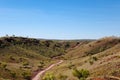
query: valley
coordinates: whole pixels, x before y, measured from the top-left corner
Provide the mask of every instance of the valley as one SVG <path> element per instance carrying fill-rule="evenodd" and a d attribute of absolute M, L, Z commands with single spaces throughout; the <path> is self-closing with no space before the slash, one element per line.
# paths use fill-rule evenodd
<path fill-rule="evenodd" d="M 0 40 L 0 80 L 80 80 L 119 80 L 120 78 L 120 38 L 116 37 L 108 37 L 102 38 L 98 40 L 71 40 L 51 40 L 39 39 L 20 37 L 1 37 Z M 81 77 L 77 77 L 79 76 L 81 72 L 83 72 L 82 73 Z"/>

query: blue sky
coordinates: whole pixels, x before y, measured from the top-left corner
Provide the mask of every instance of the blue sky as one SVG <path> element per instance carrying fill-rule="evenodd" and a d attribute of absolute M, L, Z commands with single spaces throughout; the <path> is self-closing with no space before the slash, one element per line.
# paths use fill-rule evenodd
<path fill-rule="evenodd" d="M 3 36 L 7 34 L 10 35 L 23 36 L 27 37 L 26 36 L 37 38 L 56 39 L 90 39 L 99 38 L 107 36 L 120 36 L 120 0 L 0 0 L 0 36 Z"/>

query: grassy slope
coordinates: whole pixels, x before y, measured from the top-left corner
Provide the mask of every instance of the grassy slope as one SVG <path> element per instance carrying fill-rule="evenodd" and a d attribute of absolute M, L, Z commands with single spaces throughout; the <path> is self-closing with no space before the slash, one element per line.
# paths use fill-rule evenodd
<path fill-rule="evenodd" d="M 72 74 L 72 69 L 73 67 L 77 67 L 79 69 L 83 69 L 81 68 L 87 69 L 90 71 L 91 75 L 89 76 L 94 77 L 109 75 L 120 77 L 120 63 L 120 39 L 115 37 L 101 38 L 103 39 L 93 41 L 85 40 L 80 41 L 78 40 L 73 41 L 69 41 L 49 40 L 39 40 L 30 38 L 14 37 L 2 37 L 4 38 L 0 38 L 0 80 L 6 79 L 13 80 L 26 80 L 23 78 L 31 76 L 31 72 L 41 68 L 37 68 L 39 64 L 40 66 L 42 61 L 44 64 L 44 68 L 58 59 L 64 59 L 64 63 L 61 64 L 49 71 L 51 72 L 58 76 L 61 74 L 63 75 L 67 75 L 68 76 L 68 80 L 77 80 Z M 98 59 L 97 61 L 93 60 L 93 57 L 96 57 Z M 91 63 L 92 61 L 92 65 Z"/>
<path fill-rule="evenodd" d="M 16 79 L 21 79 L 23 78 L 22 73 L 27 72 L 31 70 L 33 70 L 31 69 L 37 67 L 37 65 L 38 65 L 40 61 L 38 60 L 46 60 L 45 58 L 37 54 L 30 52 L 29 52 L 25 50 L 15 46 L 13 50 L 13 47 L 8 47 L 4 49 L 0 50 L 1 51 L 0 58 L 1 63 L 0 74 L 1 77 L 7 79 L 11 79 L 12 77 L 12 73 L 15 73 L 16 75 Z M 27 64 L 27 66 L 30 66 L 30 69 L 26 68 L 27 69 L 21 68 L 24 67 L 24 64 Z M 7 65 L 5 69 L 5 67 L 1 67 L 5 64 Z M 37 57 L 35 58 L 29 58 L 32 56 Z M 33 65 L 33 63 L 35 64 L 36 62 L 36 66 Z"/>
<path fill-rule="evenodd" d="M 90 43 L 79 46 L 68 52 L 69 53 L 65 55 L 66 60 L 60 65 L 56 67 L 49 71 L 49 72 L 54 74 L 55 76 L 59 76 L 61 74 L 66 75 L 68 76 L 68 80 L 77 80 L 72 74 L 72 68 L 77 67 L 79 69 L 87 69 L 89 70 L 91 74 L 90 77 L 98 77 L 102 76 L 100 77 L 107 75 L 111 76 L 120 77 L 120 39 L 115 37 L 107 37 L 109 38 L 105 38 L 91 42 Z M 93 57 L 95 57 L 99 60 L 94 60 Z"/>
<path fill-rule="evenodd" d="M 0 38 L 0 80 L 6 79 L 11 80 L 25 80 L 26 77 L 27 79 L 28 80 L 29 80 L 29 77 L 31 77 L 33 71 L 37 70 L 42 69 L 40 65 L 43 65 L 43 69 L 44 68 L 49 65 L 55 61 L 54 58 L 65 54 L 67 50 L 68 50 L 84 42 L 85 41 L 67 41 L 49 40 L 41 40 L 29 38 L 17 37 L 4 37 Z M 41 63 L 42 61 L 43 63 L 43 64 Z M 38 67 L 39 65 L 39 69 Z"/>

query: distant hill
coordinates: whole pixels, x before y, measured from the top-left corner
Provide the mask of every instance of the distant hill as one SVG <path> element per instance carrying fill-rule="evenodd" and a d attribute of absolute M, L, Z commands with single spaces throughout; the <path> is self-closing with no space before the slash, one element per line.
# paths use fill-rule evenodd
<path fill-rule="evenodd" d="M 82 57 L 83 56 L 96 54 L 100 52 L 102 52 L 106 50 L 111 48 L 120 43 L 120 38 L 114 37 L 105 37 L 107 38 L 103 38 L 98 40 L 91 41 L 90 43 L 82 45 L 79 44 L 77 48 L 75 48 L 72 50 L 68 52 L 69 53 L 65 55 L 69 57 L 72 56 L 73 59 L 73 55 L 75 57 Z"/>
<path fill-rule="evenodd" d="M 32 38 L 16 37 L 4 37 L 0 38 L 0 48 L 3 49 L 9 47 L 14 47 L 12 46 L 16 47 L 14 46 L 18 47 L 23 48 L 26 50 L 30 50 L 46 57 L 52 57 L 50 58 L 57 56 L 63 55 L 68 48 L 71 48 L 76 46 L 80 44 L 79 43 L 87 41 L 90 41 L 88 40 L 52 40 L 36 39 Z"/>

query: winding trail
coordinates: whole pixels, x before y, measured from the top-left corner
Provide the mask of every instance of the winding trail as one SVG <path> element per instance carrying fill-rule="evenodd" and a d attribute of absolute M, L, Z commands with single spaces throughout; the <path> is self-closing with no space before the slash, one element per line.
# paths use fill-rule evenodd
<path fill-rule="evenodd" d="M 44 73 L 52 68 L 57 65 L 61 64 L 63 61 L 64 60 L 60 60 L 60 61 L 56 63 L 51 65 L 47 68 L 39 72 L 32 80 L 40 80 L 41 75 L 45 74 Z"/>

